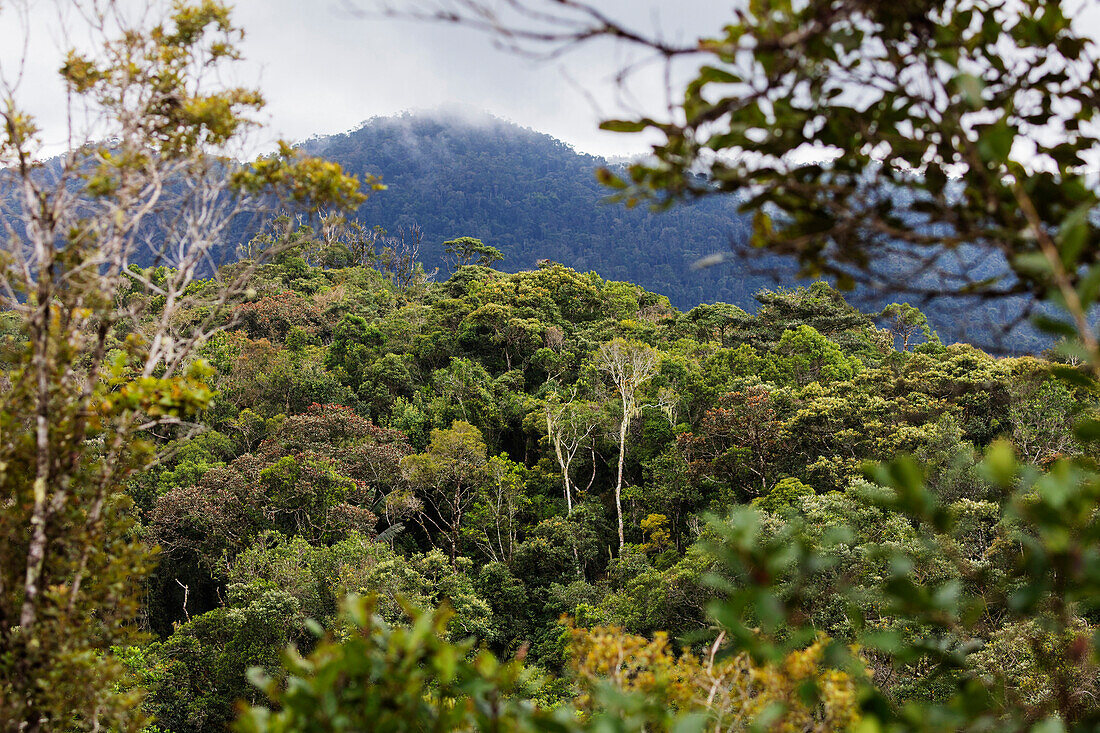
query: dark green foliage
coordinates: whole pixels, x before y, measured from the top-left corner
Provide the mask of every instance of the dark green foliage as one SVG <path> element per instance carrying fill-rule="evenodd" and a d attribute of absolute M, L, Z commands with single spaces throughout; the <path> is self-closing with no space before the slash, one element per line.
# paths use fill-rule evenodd
<path fill-rule="evenodd" d="M 1057 382 L 1050 361 L 994 358 L 972 347 L 929 340 L 907 349 L 827 285 L 759 293 L 759 316 L 722 304 L 680 313 L 655 293 L 549 263 L 514 275 L 467 263 L 446 282 L 410 288 L 371 268 L 301 268 L 291 258 L 257 272 L 253 314 L 265 311 L 275 293 L 314 320 L 246 320 L 243 324 L 287 323 L 287 331 L 228 329 L 207 346 L 217 393 L 203 417 L 209 432 L 175 441 L 170 459 L 131 483 L 145 537 L 161 546 L 160 564 L 149 584 L 147 616 L 158 641 L 126 652 L 134 686 L 150 690 L 145 706 L 166 730 L 215 730 L 234 717 L 234 700 L 258 701 L 243 672 L 256 666 L 279 679 L 278 660 L 288 641 L 313 650 L 318 629 L 345 643 L 321 642 L 315 671 L 290 664 L 312 691 L 298 702 L 265 685 L 290 718 L 321 704 L 369 704 L 330 676 L 352 662 L 346 650 L 376 656 L 419 617 L 409 609 L 449 607 L 444 641 L 433 641 L 409 658 L 430 666 L 472 642 L 527 670 L 510 682 L 470 667 L 469 684 L 515 684 L 517 712 L 545 720 L 529 701 L 570 702 L 567 616 L 582 626 L 607 624 L 647 636 L 663 631 L 697 650 L 712 642 L 716 622 L 739 644 L 764 644 L 736 625 L 759 626 L 774 608 L 802 611 L 764 630 L 775 655 L 806 641 L 803 620 L 841 644 L 866 639 L 866 628 L 894 635 L 906 649 L 939 628 L 920 608 L 891 605 L 899 567 L 919 568 L 921 587 L 1003 588 L 997 612 L 970 634 L 991 646 L 972 663 L 991 670 L 1022 637 L 1048 646 L 1061 640 L 1008 613 L 1012 553 L 1024 546 L 1002 517 L 1002 491 L 978 459 L 999 438 L 1014 436 L 1025 459 L 1040 467 L 1083 450 L 1071 427 L 1076 413 L 1097 401 L 1091 391 Z M 949 705 L 962 672 L 934 675 L 926 664 L 875 647 L 867 659 L 880 685 L 869 695 L 893 710 L 918 699 Z M 885 478 L 864 482 L 864 465 L 905 452 L 919 456 L 926 466 L 928 492 L 905 494 L 906 506 L 884 503 Z M 762 557 L 768 580 L 744 603 L 738 593 L 753 588 L 732 558 L 701 549 L 731 531 Z M 609 371 L 609 355 L 621 352 L 646 377 L 633 387 L 619 503 L 616 499 L 623 394 Z M 373 597 L 371 632 L 362 637 L 337 611 L 347 593 Z M 954 518 L 956 529 L 930 539 L 907 513 L 916 506 Z M 429 685 L 421 714 L 436 716 L 434 676 L 416 677 L 402 661 L 400 678 Z M 1043 706 L 1055 705 L 1056 684 L 1038 676 Z M 1035 651 L 1020 674 L 1039 675 L 1046 662 Z M 732 514 L 734 523 L 707 529 L 706 514 Z M 535 669 L 551 676 L 546 689 L 532 682 Z"/>
<path fill-rule="evenodd" d="M 569 715 L 551 715 L 536 711 L 531 703 L 514 693 L 524 684 L 523 669 L 518 663 L 502 664 L 485 651 L 470 658 L 472 644 L 447 642 L 443 633 L 450 614 L 445 610 L 415 614 L 409 627 L 391 626 L 376 615 L 372 602 L 352 596 L 347 606 L 352 635 L 341 644 L 326 639 L 308 659 L 295 656 L 288 658 L 288 682 L 255 672 L 253 678 L 278 707 L 275 713 L 265 708 L 251 708 L 234 728 L 242 733 L 317 731 L 499 730 L 503 731 L 568 730 Z"/>
<path fill-rule="evenodd" d="M 149 645 L 144 651 L 141 668 L 135 671 L 143 675 L 142 684 L 148 692 L 144 708 L 156 718 L 158 727 L 178 733 L 222 730 L 236 717 L 235 704 L 239 699 L 257 703 L 259 696 L 247 680 L 246 673 L 253 667 L 265 669 L 273 675 L 280 667 L 281 651 L 290 643 L 307 639 L 299 603 L 283 590 L 273 589 L 254 595 L 249 588 L 234 587 L 230 590 L 228 607 L 215 609 L 178 626 L 167 640 Z"/>

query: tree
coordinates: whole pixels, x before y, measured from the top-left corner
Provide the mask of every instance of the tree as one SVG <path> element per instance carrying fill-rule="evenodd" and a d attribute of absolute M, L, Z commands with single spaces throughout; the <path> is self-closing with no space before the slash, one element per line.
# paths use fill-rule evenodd
<path fill-rule="evenodd" d="M 226 6 L 213 1 L 150 9 L 135 25 L 113 2 L 79 4 L 92 47 L 68 50 L 60 72 L 70 100 L 69 150 L 47 164 L 35 120 L 24 112 L 11 69 L 3 74 L 0 144 L 0 224 L 4 231 L 0 292 L 4 309 L 22 319 L 17 352 L 0 405 L 0 558 L 0 727 L 29 731 L 67 727 L 128 729 L 141 725 L 133 694 L 117 690 L 118 665 L 108 649 L 128 635 L 151 554 L 134 536 L 130 503 L 120 490 L 127 477 L 147 464 L 157 450 L 146 430 L 180 425 L 210 402 L 209 370 L 196 355 L 221 322 L 226 305 L 242 294 L 253 268 L 238 268 L 234 276 L 197 283 L 196 278 L 214 262 L 235 218 L 256 209 L 277 192 L 285 203 L 349 205 L 361 202 L 360 183 L 332 164 L 299 156 L 288 146 L 249 165 L 232 159 L 263 101 L 257 91 L 223 85 L 213 72 L 237 57 L 239 36 Z M 180 314 L 190 307 L 205 310 L 195 323 Z"/>
<path fill-rule="evenodd" d="M 466 530 L 477 547 L 494 563 L 506 563 L 511 562 L 521 527 L 521 514 L 531 500 L 524 493 L 525 485 L 523 467 L 510 459 L 504 454 L 489 458 L 486 470 L 488 479 L 481 488 L 477 501 L 469 513 L 469 526 Z"/>
<path fill-rule="evenodd" d="M 589 438 L 599 423 L 598 411 L 592 403 L 577 401 L 575 388 L 567 401 L 562 401 L 558 392 L 552 395 L 543 403 L 543 412 L 546 423 L 547 437 L 553 447 L 562 475 L 564 497 L 566 501 L 567 515 L 571 515 L 573 510 L 573 486 L 570 474 L 570 470 L 576 454 Z"/>
<path fill-rule="evenodd" d="M 370 366 L 376 351 L 382 344 L 384 337 L 376 327 L 368 324 L 364 318 L 351 314 L 345 314 L 333 331 L 333 340 L 327 352 L 326 366 L 330 368 L 337 367 L 348 386 L 357 389 L 363 381 L 364 373 Z"/>
<path fill-rule="evenodd" d="M 755 326 L 743 334 L 744 338 L 757 348 L 771 347 L 784 336 L 787 331 L 804 326 L 811 327 L 832 341 L 850 350 L 866 346 L 866 333 L 872 324 L 870 319 L 847 302 L 841 293 L 824 282 L 818 281 L 807 287 L 783 288 L 755 293 L 753 297 L 760 305 Z"/>
<path fill-rule="evenodd" d="M 432 373 L 432 382 L 436 396 L 434 412 L 445 426 L 455 419 L 477 424 L 487 431 L 493 431 L 499 428 L 501 420 L 498 390 L 491 377 L 484 367 L 476 361 L 462 358 L 453 358 L 447 366 Z"/>
<path fill-rule="evenodd" d="M 728 345 L 728 336 L 737 331 L 750 317 L 743 309 L 724 303 L 706 303 L 695 307 L 681 318 L 685 327 L 698 340 L 702 342 L 713 340 L 717 341 L 724 346 Z"/>
<path fill-rule="evenodd" d="M 928 325 L 927 317 L 917 309 L 906 303 L 891 303 L 884 308 L 879 315 L 880 319 L 884 320 L 895 342 L 900 339 L 902 343 L 902 351 L 908 351 L 910 342 L 918 333 L 922 333 L 926 339 L 931 339 L 931 332 Z"/>
<path fill-rule="evenodd" d="M 770 390 L 762 385 L 750 385 L 739 391 L 726 394 L 702 417 L 695 432 L 681 434 L 677 439 L 678 446 L 696 475 L 708 473 L 716 478 L 743 478 L 749 486 L 747 493 L 760 496 L 767 494 L 782 466 L 783 451 L 782 428 Z"/>
<path fill-rule="evenodd" d="M 1019 455 L 1025 460 L 1035 465 L 1046 466 L 1057 458 L 1079 454 L 1082 446 L 1073 429 L 1076 417 L 1082 403 L 1062 380 L 1040 373 L 1033 375 L 1020 374 L 1012 385 L 1009 417 L 1012 423 L 1012 441 Z"/>
<path fill-rule="evenodd" d="M 811 326 L 801 325 L 784 332 L 775 349 L 775 358 L 762 369 L 762 377 L 776 381 L 791 383 L 801 387 L 813 382 L 826 383 L 851 379 L 859 370 L 861 365 L 858 359 L 844 354 L 841 349 Z"/>
<path fill-rule="evenodd" d="M 533 352 L 543 340 L 544 327 L 537 319 L 516 317 L 515 310 L 495 302 L 489 302 L 469 314 L 463 321 L 463 332 L 460 338 L 463 343 L 470 343 L 472 348 L 478 350 L 484 348 L 485 336 L 488 335 L 490 343 L 499 346 L 504 353 L 506 369 L 510 371 L 520 359 Z"/>
<path fill-rule="evenodd" d="M 353 264 L 366 265 L 375 265 L 377 254 L 375 250 L 373 232 L 357 219 L 348 219 L 342 212 L 330 212 L 321 217 L 319 235 L 314 246 L 318 260 L 323 267 L 345 267 Z"/>
<path fill-rule="evenodd" d="M 396 235 L 389 235 L 383 230 L 376 227 L 373 231 L 370 241 L 375 250 L 374 261 L 376 267 L 382 272 L 388 275 L 398 290 L 404 292 L 427 283 L 434 277 L 436 271 L 426 272 L 420 260 L 420 249 L 423 239 L 423 233 L 420 227 L 413 225 L 407 229 L 403 228 L 399 229 Z"/>
<path fill-rule="evenodd" d="M 623 472 L 626 450 L 626 440 L 632 420 L 642 411 L 637 402 L 639 389 L 656 374 L 659 358 L 657 350 L 643 343 L 617 338 L 600 345 L 595 354 L 597 367 L 606 374 L 618 392 L 621 405 L 621 417 L 619 425 L 618 445 L 619 449 L 615 495 L 618 529 L 619 549 L 621 554 L 625 543 L 621 498 Z"/>
<path fill-rule="evenodd" d="M 466 236 L 452 240 L 446 241 L 443 246 L 447 263 L 453 272 L 467 265 L 476 265 L 484 267 L 490 267 L 496 262 L 503 260 L 503 254 L 496 248 L 485 244 L 479 239 Z"/>
<path fill-rule="evenodd" d="M 144 707 L 156 716 L 157 724 L 178 733 L 196 733 L 224 729 L 234 720 L 236 700 L 260 701 L 262 694 L 248 683 L 247 672 L 254 667 L 274 675 L 280 668 L 280 655 L 291 642 L 308 641 L 302 610 L 291 595 L 281 588 L 266 588 L 261 591 L 238 585 L 231 592 L 230 607 L 217 608 L 178 625 L 167 639 L 144 648 L 134 671 L 149 676 L 143 682 L 148 691 Z"/>
<path fill-rule="evenodd" d="M 434 429 L 431 434 L 431 442 L 426 452 L 405 457 L 402 461 L 402 467 L 408 479 L 424 502 L 421 518 L 427 528 L 430 524 L 443 538 L 453 564 L 458 556 L 463 518 L 490 477 L 485 443 L 479 430 L 468 422 L 455 421 L 449 429 Z"/>

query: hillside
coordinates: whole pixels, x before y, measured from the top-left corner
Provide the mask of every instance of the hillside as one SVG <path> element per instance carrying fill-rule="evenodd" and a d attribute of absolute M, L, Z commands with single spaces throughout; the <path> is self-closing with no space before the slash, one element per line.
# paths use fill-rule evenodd
<path fill-rule="evenodd" d="M 505 252 L 504 270 L 517 271 L 533 267 L 538 259 L 551 259 L 581 271 L 594 270 L 606 278 L 628 280 L 667 295 L 680 308 L 717 300 L 743 303 L 765 282 L 730 269 L 691 270 L 693 262 L 708 255 L 728 251 L 730 241 L 743 241 L 749 226 L 732 201 L 707 201 L 660 215 L 603 202 L 609 192 L 596 181 L 594 170 L 607 164 L 604 159 L 579 153 L 555 138 L 487 116 L 478 119 L 450 114 L 433 113 L 374 119 L 348 134 L 312 139 L 306 147 L 356 173 L 372 172 L 382 175 L 388 191 L 372 199 L 359 210 L 359 218 L 390 230 L 418 223 L 425 231 L 425 264 L 438 264 L 441 242 L 459 236 L 476 236 Z"/>
<path fill-rule="evenodd" d="M 417 225 L 425 234 L 419 256 L 428 272 L 439 267 L 438 279 L 450 276 L 442 257 L 442 242 L 461 236 L 476 237 L 504 252 L 503 271 L 518 272 L 534 268 L 540 260 L 551 260 L 582 272 L 592 271 L 607 279 L 628 281 L 668 297 L 673 306 L 686 311 L 699 304 L 728 303 L 755 312 L 754 292 L 799 284 L 796 265 L 781 256 L 749 250 L 751 217 L 738 211 L 737 197 L 721 196 L 679 205 L 660 213 L 606 201 L 610 191 L 598 183 L 595 170 L 612 164 L 602 158 L 583 154 L 551 136 L 486 115 L 478 117 L 436 111 L 372 119 L 355 130 L 338 135 L 313 137 L 300 145 L 303 150 L 339 162 L 349 173 L 380 175 L 388 189 L 372 197 L 354 214 L 367 228 L 379 226 L 391 233 Z M 1004 332 L 1000 326 L 1014 323 L 1027 303 L 1021 299 L 969 302 L 941 299 L 917 302 L 942 340 L 949 343 L 971 343 L 998 353 L 1039 353 L 1050 343 L 1026 322 Z M 228 263 L 234 259 L 239 246 L 266 228 L 266 222 L 255 214 L 234 216 L 211 262 Z M 886 303 L 914 299 L 859 287 L 847 297 L 867 312 L 880 310 Z M 1003 272 L 1003 261 L 982 261 L 969 271 L 972 277 L 988 277 Z M 9 201 L 8 218 L 18 231 L 18 201 Z M 725 263 L 699 268 L 698 261 L 727 254 Z M 142 251 L 133 258 L 140 266 L 154 265 L 151 253 Z M 937 291 L 941 284 L 928 274 L 919 283 L 929 291 Z M 157 222 L 148 223 L 150 241 L 157 241 Z M 883 268 L 896 278 L 902 264 Z M 957 267 L 953 258 L 942 266 Z"/>
<path fill-rule="evenodd" d="M 370 199 L 357 213 L 362 222 L 392 231 L 418 224 L 426 236 L 421 256 L 428 270 L 441 265 L 441 242 L 460 236 L 474 236 L 498 248 L 506 255 L 501 269 L 512 272 L 533 268 L 540 259 L 554 260 L 579 271 L 595 271 L 605 278 L 629 281 L 667 296 L 675 307 L 686 310 L 702 303 L 727 302 L 752 311 L 756 306 L 752 296 L 757 290 L 795 283 L 795 267 L 778 256 L 754 257 L 752 272 L 735 258 L 724 264 L 699 270 L 692 265 L 710 255 L 746 250 L 751 222 L 731 197 L 717 197 L 679 206 L 660 214 L 605 202 L 609 192 L 596 181 L 595 169 L 609 164 L 604 159 L 579 153 L 559 139 L 485 115 L 475 118 L 438 111 L 372 119 L 349 133 L 310 139 L 302 147 L 340 163 L 351 173 L 381 175 L 388 190 Z M 990 325 L 1010 322 L 1022 305 L 1015 302 L 992 313 L 992 304 L 941 301 L 921 304 L 934 328 L 945 341 L 975 343 L 1014 352 L 1040 351 L 1046 344 L 1029 329 L 1017 329 L 1006 339 Z M 866 310 L 877 309 L 890 300 L 889 294 L 857 290 L 850 298 Z"/>

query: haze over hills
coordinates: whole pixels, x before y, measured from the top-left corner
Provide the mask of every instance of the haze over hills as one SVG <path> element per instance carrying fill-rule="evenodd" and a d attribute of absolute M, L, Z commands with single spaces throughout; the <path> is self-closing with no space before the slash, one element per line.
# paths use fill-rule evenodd
<path fill-rule="evenodd" d="M 593 270 L 606 279 L 631 282 L 668 297 L 674 306 L 685 311 L 703 303 L 726 302 L 756 312 L 755 292 L 800 284 L 794 264 L 772 253 L 752 258 L 752 271 L 735 256 L 716 266 L 697 268 L 698 261 L 734 251 L 747 252 L 751 218 L 738 211 L 738 202 L 729 196 L 717 196 L 653 213 L 643 206 L 632 209 L 606 200 L 610 190 L 597 183 L 596 169 L 623 164 L 579 152 L 559 139 L 482 113 L 434 111 L 371 119 L 355 130 L 335 135 L 314 137 L 301 144 L 301 148 L 339 163 L 350 173 L 380 175 L 388 190 L 371 197 L 355 214 L 363 224 L 392 232 L 418 224 L 425 235 L 419 256 L 428 272 L 439 266 L 439 279 L 448 277 L 442 258 L 442 242 L 462 236 L 474 236 L 501 250 L 505 260 L 495 266 L 510 273 L 534 268 L 539 260 L 550 259 L 582 272 Z M 1036 353 L 1049 343 L 1026 324 L 1005 337 L 990 325 L 1011 322 L 1024 301 L 962 303 L 948 299 L 919 305 L 942 340 L 968 342 L 993 350 Z M 238 247 L 265 225 L 250 214 L 234 220 L 214 262 L 230 261 Z M 857 289 L 848 299 L 869 313 L 893 299 L 890 294 Z M 151 265 L 152 253 L 136 257 L 137 264 Z"/>
<path fill-rule="evenodd" d="M 755 311 L 754 293 L 764 288 L 797 284 L 793 265 L 774 255 L 755 260 L 753 269 L 770 275 L 751 274 L 737 261 L 700 269 L 692 266 L 705 257 L 747 246 L 751 222 L 727 196 L 677 206 L 661 214 L 605 202 L 609 191 L 596 181 L 595 169 L 609 164 L 605 159 L 575 151 L 571 146 L 550 136 L 490 116 L 438 111 L 371 119 L 352 132 L 309 139 L 302 147 L 342 164 L 350 172 L 380 174 L 388 190 L 372 198 L 357 211 L 361 221 L 392 231 L 418 223 L 425 235 L 421 256 L 428 270 L 441 265 L 442 242 L 461 236 L 474 236 L 500 249 L 506 256 L 499 269 L 513 272 L 534 267 L 539 259 L 550 259 L 581 271 L 594 270 L 605 278 L 629 281 L 669 297 L 673 305 L 686 311 L 701 303 L 724 301 Z M 967 304 L 940 302 L 923 305 L 933 327 L 944 340 L 992 345 L 997 339 L 986 324 L 1006 322 L 1020 304 Z M 1038 350 L 1045 345 L 1030 329 L 1019 329 L 1000 345 L 1014 351 Z M 889 294 L 858 291 L 850 298 L 866 309 L 890 300 Z"/>

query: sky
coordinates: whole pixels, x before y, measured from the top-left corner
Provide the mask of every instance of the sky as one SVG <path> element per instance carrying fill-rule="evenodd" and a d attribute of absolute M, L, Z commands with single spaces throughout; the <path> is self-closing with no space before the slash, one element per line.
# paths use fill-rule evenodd
<path fill-rule="evenodd" d="M 604 41 L 551 60 L 527 58 L 499 47 L 486 34 L 470 28 L 388 18 L 371 11 L 370 0 L 356 0 L 364 15 L 352 14 L 347 4 L 331 0 L 240 0 L 237 4 L 237 19 L 248 32 L 246 54 L 262 71 L 261 85 L 268 95 L 274 130 L 294 140 L 313 134 L 344 131 L 373 116 L 394 114 L 406 110 L 455 105 L 486 112 L 561 138 L 584 152 L 625 156 L 645 149 L 639 138 L 598 131 L 599 119 L 643 107 L 638 98 L 664 105 L 663 68 L 657 64 L 637 72 L 627 88 L 638 100 L 621 93 L 613 78 L 623 65 L 644 59 L 640 53 Z M 716 0 L 596 0 L 601 10 L 644 30 L 658 29 L 668 38 L 690 40 L 716 31 L 729 16 L 729 5 Z"/>
<path fill-rule="evenodd" d="M 252 141 L 253 153 L 272 148 L 275 139 L 299 141 L 314 135 L 344 132 L 372 117 L 445 107 L 488 113 L 557 137 L 584 152 L 608 156 L 631 156 L 647 152 L 646 137 L 598 131 L 601 118 L 660 113 L 666 104 L 664 67 L 653 63 L 634 73 L 625 89 L 615 83 L 616 71 L 646 58 L 638 49 L 604 40 L 587 45 L 552 60 L 529 58 L 501 48 L 487 35 L 469 27 L 392 18 L 376 11 L 380 0 L 235 0 L 235 22 L 247 32 L 243 48 L 245 59 L 233 72 L 233 82 L 262 89 L 268 101 L 265 131 Z M 73 19 L 73 0 L 0 0 L 0 71 L 10 82 L 21 67 L 23 74 L 18 97 L 40 124 L 49 155 L 64 149 L 65 103 L 57 77 L 61 48 L 71 44 L 58 30 L 65 25 L 58 17 Z M 700 36 L 717 34 L 739 0 L 590 0 L 606 15 L 646 34 L 656 33 L 666 40 L 688 44 Z M 1087 32 L 1100 32 L 1100 0 L 1076 0 L 1086 10 L 1080 27 Z M 398 7 L 449 0 L 387 0 Z M 678 71 L 678 81 L 686 81 L 692 68 L 689 61 Z M 19 67 L 23 38 L 29 38 L 25 66 Z M 134 7 L 159 0 L 117 0 Z M 71 43 L 86 45 L 78 35 Z"/>
<path fill-rule="evenodd" d="M 344 132 L 372 117 L 448 106 L 486 113 L 556 136 L 584 152 L 612 156 L 629 156 L 646 151 L 645 141 L 634 135 L 620 135 L 598 131 L 599 119 L 641 111 L 660 112 L 665 103 L 663 65 L 651 64 L 633 75 L 625 91 L 613 81 L 617 70 L 646 58 L 637 51 L 603 40 L 552 60 L 528 58 L 498 47 L 488 35 L 471 28 L 386 17 L 376 11 L 375 0 L 236 0 L 234 19 L 247 33 L 243 48 L 245 60 L 234 72 L 234 80 L 261 88 L 267 100 L 267 130 L 256 144 L 262 147 L 280 138 L 298 141 L 314 135 Z M 0 4 L 0 68 L 12 79 L 24 34 L 31 38 L 19 96 L 36 116 L 49 147 L 63 146 L 64 101 L 55 77 L 65 40 L 59 32 L 58 10 L 66 0 L 29 0 L 29 11 L 23 19 L 10 1 Z M 730 16 L 731 2 L 708 0 L 594 0 L 601 11 L 642 31 L 657 31 L 666 39 L 689 42 L 702 35 L 715 33 Z"/>

